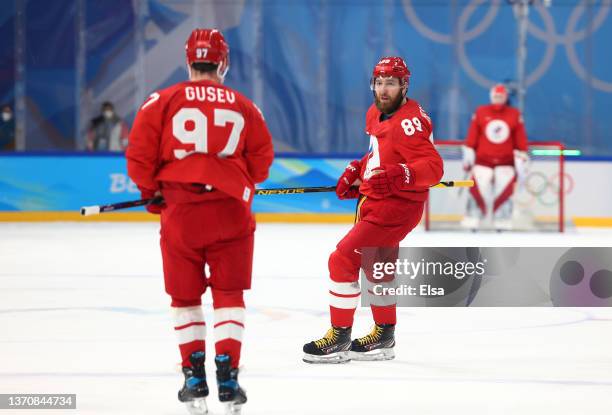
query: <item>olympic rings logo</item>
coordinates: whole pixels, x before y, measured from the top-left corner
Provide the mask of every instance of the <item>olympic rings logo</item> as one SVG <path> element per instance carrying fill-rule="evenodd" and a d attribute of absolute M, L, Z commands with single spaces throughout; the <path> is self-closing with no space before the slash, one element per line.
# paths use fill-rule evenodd
<path fill-rule="evenodd" d="M 558 205 L 559 198 L 560 175 L 558 172 L 547 176 L 544 172 L 538 171 L 533 171 L 528 174 L 523 185 L 525 191 L 519 193 L 515 199 L 516 203 L 523 207 L 532 206 L 536 200 L 540 205 L 548 207 Z M 563 196 L 570 194 L 573 190 L 575 184 L 572 176 L 566 173 L 563 176 L 564 183 Z"/>
<path fill-rule="evenodd" d="M 588 28 L 577 30 L 577 26 L 587 8 L 586 4 L 590 0 L 581 0 L 573 9 L 566 24 L 564 35 L 558 34 L 553 17 L 540 1 L 535 1 L 535 8 L 544 24 L 544 29 L 539 28 L 530 21 L 528 23 L 528 33 L 547 44 L 542 60 L 526 77 L 526 87 L 534 84 L 546 73 L 553 62 L 558 45 L 564 47 L 571 68 L 581 80 L 588 83 L 594 88 L 604 92 L 612 92 L 612 82 L 600 79 L 588 72 L 584 65 L 580 62 L 576 48 L 576 43 L 584 40 L 592 35 L 600 28 L 610 12 L 612 0 L 601 0 L 599 8 L 592 21 L 592 26 Z M 458 59 L 463 69 L 472 80 L 483 87 L 488 88 L 497 82 L 480 73 L 470 62 L 465 49 L 466 44 L 484 33 L 492 24 L 495 19 L 503 0 L 471 0 L 458 17 L 456 33 L 454 36 L 436 31 L 427 26 L 417 15 L 412 4 L 412 0 L 402 0 L 403 9 L 407 18 L 413 26 L 421 35 L 437 43 L 452 44 L 457 43 L 457 53 Z M 482 5 L 487 3 L 489 6 L 481 22 L 468 29 L 468 22 L 476 10 Z"/>

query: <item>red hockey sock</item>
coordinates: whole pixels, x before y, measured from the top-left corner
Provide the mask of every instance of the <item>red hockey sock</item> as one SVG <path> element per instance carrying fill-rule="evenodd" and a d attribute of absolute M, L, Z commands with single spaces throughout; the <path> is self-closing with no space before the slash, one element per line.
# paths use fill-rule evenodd
<path fill-rule="evenodd" d="M 360 293 L 360 288 L 357 280 L 359 265 L 359 255 L 348 256 L 343 254 L 339 250 L 335 250 L 329 257 L 328 267 L 330 272 L 329 300 L 331 324 L 336 327 L 352 327 L 355 311 L 359 303 Z"/>
<path fill-rule="evenodd" d="M 174 315 L 174 331 L 176 335 L 181 353 L 182 363 L 183 367 L 191 367 L 189 360 L 191 353 L 199 351 L 206 352 L 206 345 L 205 341 L 206 335 L 206 323 L 204 323 L 204 316 L 201 305 L 193 307 L 173 307 Z"/>
<path fill-rule="evenodd" d="M 392 304 L 394 305 L 382 306 L 371 305 L 371 309 L 375 323 L 380 324 L 391 324 L 396 325 L 396 304 Z"/>
<path fill-rule="evenodd" d="M 205 351 L 205 340 L 196 340 L 191 342 L 183 344 L 179 344 L 179 348 L 182 360 L 181 365 L 183 367 L 191 367 L 190 357 L 192 353 L 199 351 Z"/>
<path fill-rule="evenodd" d="M 330 305 L 330 315 L 331 325 L 337 327 L 352 327 L 356 308 L 345 309 L 337 308 Z"/>
<path fill-rule="evenodd" d="M 183 367 L 192 367 L 189 358 L 192 353 L 198 351 L 205 351 L 205 344 L 206 328 L 201 305 L 185 306 L 176 306 L 179 304 L 181 305 L 189 303 L 173 300 L 174 329 L 178 341 Z M 190 302 L 192 305 L 198 301 Z"/>
<path fill-rule="evenodd" d="M 240 361 L 242 338 L 244 329 L 245 313 L 245 308 L 242 290 L 228 291 L 212 289 L 213 303 L 215 319 L 214 329 L 215 335 L 215 350 L 217 355 L 221 354 L 225 354 L 230 356 L 232 368 L 238 368 Z"/>

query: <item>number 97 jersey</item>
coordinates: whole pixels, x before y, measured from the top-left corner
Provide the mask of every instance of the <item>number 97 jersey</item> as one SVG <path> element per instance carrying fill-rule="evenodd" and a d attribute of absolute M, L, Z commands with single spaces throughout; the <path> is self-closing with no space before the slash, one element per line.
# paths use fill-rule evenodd
<path fill-rule="evenodd" d="M 248 204 L 252 201 L 254 184 L 266 180 L 273 157 L 272 139 L 261 112 L 251 101 L 229 87 L 209 81 L 188 81 L 180 83 L 151 95 L 138 112 L 131 132 L 126 156 L 128 160 L 128 173 L 141 190 L 154 191 L 160 189 L 162 182 L 197 183 L 209 185 Z"/>
<path fill-rule="evenodd" d="M 366 132 L 370 137 L 370 150 L 362 160 L 362 164 L 360 193 L 373 198 L 379 197 L 371 189 L 367 180 L 374 174 L 374 170 L 378 168 L 385 168 L 395 164 L 404 164 L 409 168 L 411 176 L 410 185 L 405 191 L 399 192 L 396 196 L 416 201 L 424 201 L 427 197 L 429 187 L 438 183 L 443 174 L 443 162 L 433 143 L 433 130 L 432 123 L 429 117 L 416 101 L 410 99 L 388 119 L 373 104 L 369 109 L 366 115 Z"/>

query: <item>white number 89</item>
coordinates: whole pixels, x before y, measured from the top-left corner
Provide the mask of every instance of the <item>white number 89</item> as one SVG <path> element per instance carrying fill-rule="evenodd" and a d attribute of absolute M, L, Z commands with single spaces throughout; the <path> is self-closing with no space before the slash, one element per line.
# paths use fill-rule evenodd
<path fill-rule="evenodd" d="M 412 136 L 417 130 L 422 133 L 422 125 L 420 120 L 416 117 L 415 117 L 411 119 L 413 120 L 408 119 L 404 119 L 401 121 L 401 125 L 404 131 L 404 133 L 408 136 Z"/>

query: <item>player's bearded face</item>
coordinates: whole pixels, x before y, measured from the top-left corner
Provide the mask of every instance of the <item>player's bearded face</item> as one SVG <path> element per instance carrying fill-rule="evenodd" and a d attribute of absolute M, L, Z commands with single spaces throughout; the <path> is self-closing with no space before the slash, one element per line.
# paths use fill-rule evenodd
<path fill-rule="evenodd" d="M 402 86 L 399 79 L 393 77 L 383 78 L 379 77 L 374 80 L 374 85 L 375 105 L 382 113 L 389 114 L 395 112 L 402 103 L 404 96 L 404 90 L 405 86 Z"/>

